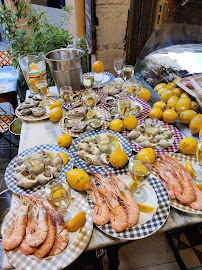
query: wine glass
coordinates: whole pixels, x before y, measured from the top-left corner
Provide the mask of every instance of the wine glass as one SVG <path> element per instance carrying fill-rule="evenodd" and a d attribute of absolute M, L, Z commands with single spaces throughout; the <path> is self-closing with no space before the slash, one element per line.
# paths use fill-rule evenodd
<path fill-rule="evenodd" d="M 46 80 L 39 80 L 41 81 L 37 81 L 36 84 L 37 91 L 40 96 L 42 96 L 42 97 L 47 95 L 49 91 L 48 86 L 48 84 Z"/>
<path fill-rule="evenodd" d="M 121 117 L 122 118 L 124 119 L 129 113 L 131 108 L 131 104 L 130 101 L 126 100 L 118 100 L 117 106 L 118 112 Z"/>
<path fill-rule="evenodd" d="M 94 81 L 98 88 L 98 92 L 99 90 L 101 85 L 104 79 L 104 73 L 102 72 L 98 73 L 94 73 Z"/>
<path fill-rule="evenodd" d="M 141 82 L 139 80 L 135 79 L 136 80 L 131 81 L 129 85 L 129 91 L 131 96 L 132 96 L 135 102 L 136 99 L 139 95 L 141 91 L 142 87 Z"/>
<path fill-rule="evenodd" d="M 147 190 L 144 187 L 145 182 L 148 180 L 150 173 L 151 167 L 151 163 L 148 157 L 141 155 L 135 155 L 131 157 L 129 161 L 129 172 L 131 177 L 137 184 L 137 188 L 133 196 L 134 196 L 135 200 L 140 203 L 144 203 L 147 200 L 148 196 Z"/>
<path fill-rule="evenodd" d="M 124 64 L 124 59 L 118 58 L 120 59 L 115 59 L 114 62 L 114 69 L 118 75 L 118 78 L 120 78 L 120 75 L 122 71 Z"/>
<path fill-rule="evenodd" d="M 94 78 L 93 74 L 88 74 L 90 75 L 85 74 L 84 76 L 83 74 L 83 84 L 85 88 L 86 89 L 91 90 L 93 87 L 94 82 Z"/>
<path fill-rule="evenodd" d="M 123 78 L 128 84 L 129 82 L 132 78 L 134 74 L 134 67 L 131 65 L 124 65 L 123 70 Z"/>
<path fill-rule="evenodd" d="M 72 87 L 70 86 L 64 86 L 60 88 L 60 95 L 64 102 L 67 106 L 70 105 L 70 104 L 72 100 L 73 94 Z"/>
<path fill-rule="evenodd" d="M 96 95 L 92 92 L 88 91 L 89 92 L 85 92 L 82 97 L 84 103 L 87 107 L 89 112 L 88 114 L 88 118 L 91 119 L 93 115 L 93 109 L 96 105 L 96 101 L 97 101 Z"/>

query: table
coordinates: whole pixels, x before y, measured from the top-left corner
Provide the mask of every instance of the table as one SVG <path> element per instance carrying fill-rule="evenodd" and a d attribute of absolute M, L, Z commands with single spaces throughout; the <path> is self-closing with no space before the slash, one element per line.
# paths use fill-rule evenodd
<path fill-rule="evenodd" d="M 58 123 L 54 123 L 48 120 L 43 120 L 34 122 L 23 121 L 22 126 L 19 148 L 19 153 L 23 151 L 36 145 L 47 144 L 56 144 L 57 137 L 63 133 L 60 129 Z M 202 220 L 202 215 L 195 215 L 183 213 L 171 207 L 170 214 L 166 223 L 158 232 L 163 232 L 188 225 L 200 223 Z M 90 241 L 85 251 L 88 251 L 126 242 L 129 240 L 123 240 L 115 239 L 107 235 L 106 235 L 95 227 L 94 227 L 92 236 Z M 159 99 L 159 95 L 144 81 L 142 81 L 142 85 L 150 91 L 152 95 L 150 102 L 150 105 Z M 50 87 L 50 91 L 49 95 L 58 95 L 58 91 L 56 87 Z M 184 136 L 189 136 L 189 130 L 183 126 L 183 129 L 180 124 L 178 128 L 182 129 Z M 27 95 L 30 94 L 28 90 Z"/>

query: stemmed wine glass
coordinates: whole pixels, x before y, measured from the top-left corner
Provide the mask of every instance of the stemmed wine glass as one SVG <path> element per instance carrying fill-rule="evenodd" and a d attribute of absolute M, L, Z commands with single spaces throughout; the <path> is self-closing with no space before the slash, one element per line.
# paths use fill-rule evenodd
<path fill-rule="evenodd" d="M 96 105 L 97 101 L 95 93 L 88 91 L 89 92 L 85 92 L 82 97 L 84 103 L 87 107 L 89 112 L 88 114 L 88 118 L 91 119 L 93 115 L 93 109 Z"/>
<path fill-rule="evenodd" d="M 118 78 L 120 78 L 120 75 L 122 71 L 124 64 L 124 59 L 118 58 L 120 59 L 115 59 L 114 62 L 114 69 L 118 75 Z"/>
<path fill-rule="evenodd" d="M 142 87 L 141 82 L 138 80 L 136 79 L 132 81 L 129 83 L 129 91 L 131 96 L 132 96 L 135 102 L 136 99 L 139 95 L 141 91 Z"/>
<path fill-rule="evenodd" d="M 100 87 L 104 79 L 104 73 L 102 72 L 98 73 L 94 73 L 94 81 L 98 88 L 98 92 L 100 89 Z"/>
<path fill-rule="evenodd" d="M 131 102 L 128 100 L 118 100 L 117 105 L 118 112 L 121 118 L 123 119 L 130 113 L 131 107 Z"/>
<path fill-rule="evenodd" d="M 123 78 L 128 84 L 129 82 L 132 78 L 134 74 L 134 67 L 131 65 L 124 65 L 123 70 Z"/>
<path fill-rule="evenodd" d="M 147 200 L 148 196 L 147 190 L 144 187 L 145 182 L 148 180 L 150 173 L 151 167 L 151 163 L 148 157 L 141 155 L 135 155 L 131 157 L 129 161 L 129 172 L 131 177 L 137 184 L 137 188 L 134 194 L 133 195 L 136 201 L 140 203 L 144 203 Z"/>

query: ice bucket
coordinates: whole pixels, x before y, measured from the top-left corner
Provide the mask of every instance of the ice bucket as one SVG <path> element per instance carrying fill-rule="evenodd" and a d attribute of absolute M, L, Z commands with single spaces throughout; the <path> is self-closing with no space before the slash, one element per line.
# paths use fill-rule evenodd
<path fill-rule="evenodd" d="M 82 74 L 81 57 L 83 56 L 84 52 L 85 51 L 74 48 L 61 48 L 63 49 L 59 49 L 48 52 L 45 56 L 46 61 L 49 65 L 53 78 L 57 87 L 59 91 L 62 86 L 71 86 L 73 90 L 77 90 L 81 89 L 82 79 Z"/>

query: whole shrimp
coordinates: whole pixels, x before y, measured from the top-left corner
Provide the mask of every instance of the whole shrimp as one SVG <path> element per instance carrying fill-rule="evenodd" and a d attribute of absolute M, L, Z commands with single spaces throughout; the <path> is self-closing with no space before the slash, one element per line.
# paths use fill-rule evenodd
<path fill-rule="evenodd" d="M 20 244 L 24 237 L 26 229 L 27 223 L 27 215 L 29 207 L 29 201 L 25 196 L 21 196 L 20 198 L 19 205 L 17 211 L 16 218 L 13 226 L 5 235 L 2 240 L 2 245 L 5 250 L 11 250 L 15 248 Z"/>
<path fill-rule="evenodd" d="M 189 204 L 193 209 L 198 210 L 202 210 L 202 192 L 194 182 L 194 187 L 196 194 L 196 198 L 193 202 Z"/>
<path fill-rule="evenodd" d="M 94 223 L 100 226 L 108 223 L 110 219 L 110 211 L 106 203 L 95 184 L 92 181 L 91 183 L 91 187 L 92 191 L 88 190 L 86 190 L 87 192 L 91 197 L 95 205 L 93 212 L 92 218 Z"/>
<path fill-rule="evenodd" d="M 69 240 L 68 230 L 66 229 L 65 224 L 61 211 L 58 210 L 57 212 L 55 209 L 54 214 L 54 216 L 56 228 L 56 235 L 54 244 L 52 248 L 49 253 L 50 257 L 51 256 L 57 255 L 64 251 L 65 248 L 67 247 Z"/>
<path fill-rule="evenodd" d="M 121 199 L 123 203 L 126 208 L 127 213 L 128 217 L 128 227 L 132 227 L 137 224 L 139 220 L 140 212 L 139 208 L 131 192 L 126 184 L 123 180 L 119 178 L 108 169 L 106 170 L 110 173 L 112 182 L 115 186 L 117 193 L 117 194 Z"/>
<path fill-rule="evenodd" d="M 26 239 L 29 246 L 38 246 L 42 243 L 43 243 L 46 238 L 48 230 L 47 219 L 47 215 L 46 210 L 41 201 L 40 200 L 36 200 L 36 202 L 32 208 L 32 217 L 34 221 L 33 223 L 28 223 L 26 230 Z"/>
<path fill-rule="evenodd" d="M 56 232 L 55 225 L 54 215 L 52 211 L 50 210 L 47 211 L 47 215 L 48 231 L 47 236 L 45 240 L 40 246 L 34 253 L 34 257 L 35 256 L 38 258 L 42 258 L 46 256 L 49 252 L 53 246 L 53 245 L 55 241 L 55 236 Z"/>

